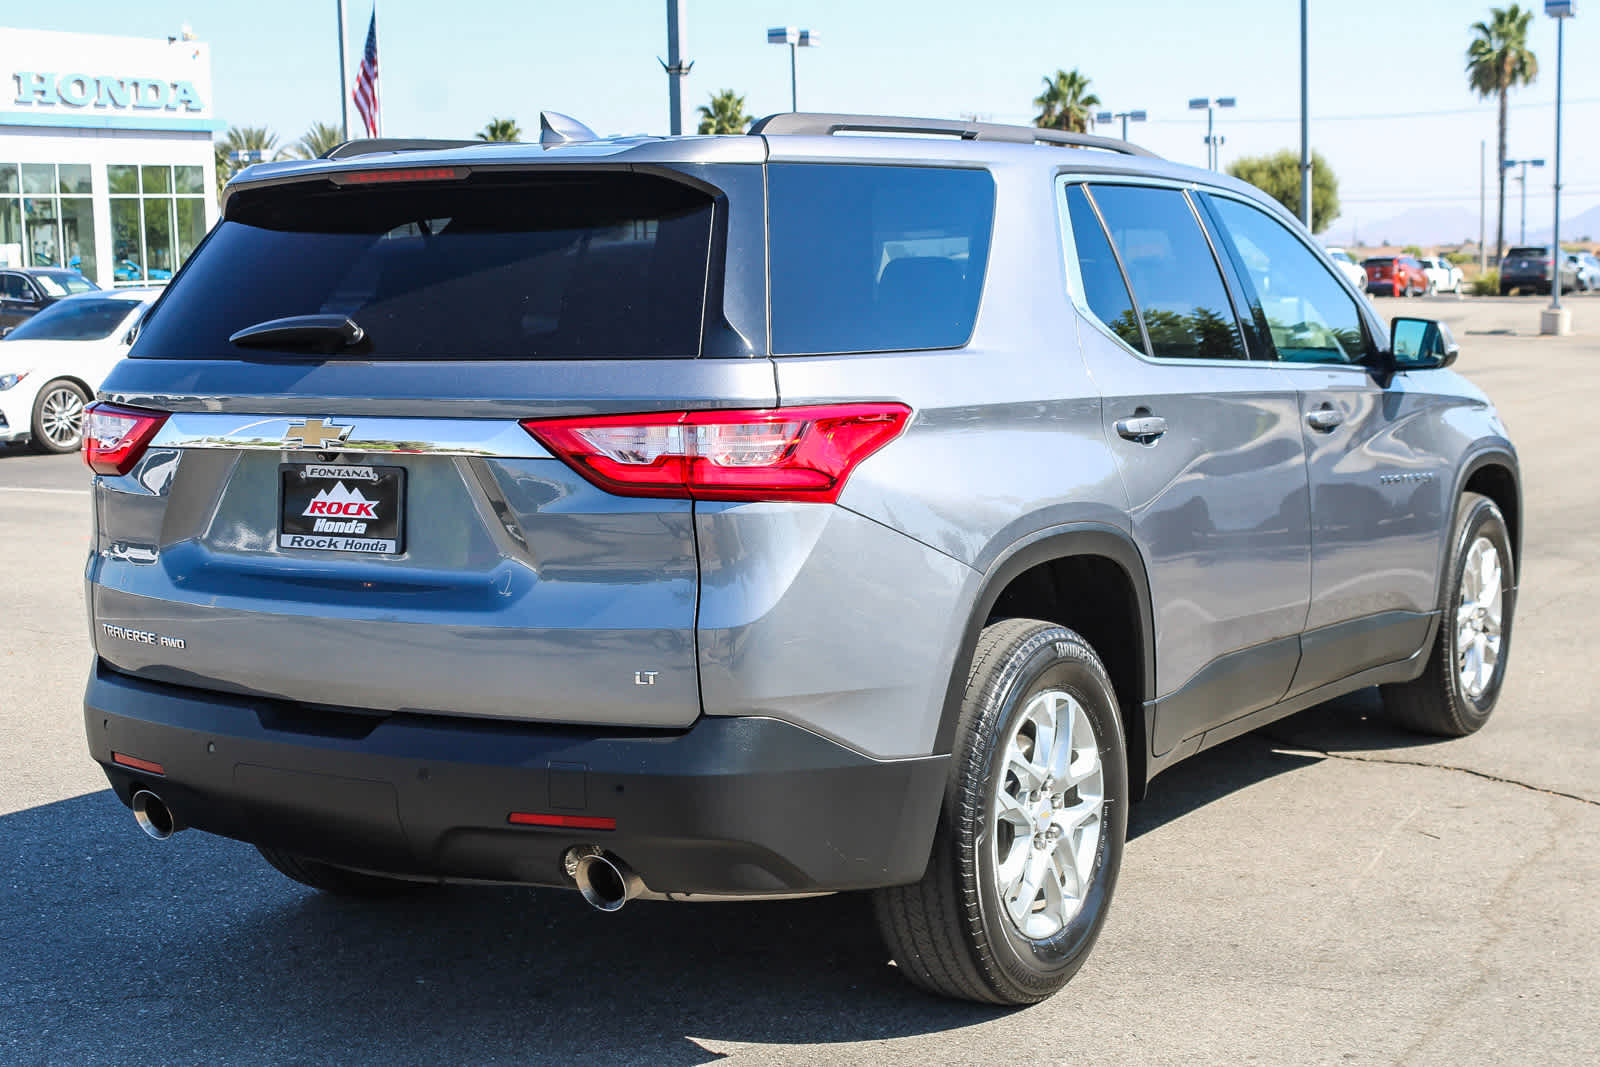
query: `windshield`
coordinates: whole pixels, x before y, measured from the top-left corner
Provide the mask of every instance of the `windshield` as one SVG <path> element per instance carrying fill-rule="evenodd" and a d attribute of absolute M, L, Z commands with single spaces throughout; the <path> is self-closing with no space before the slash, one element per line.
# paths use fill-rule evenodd
<path fill-rule="evenodd" d="M 96 286 L 81 275 L 70 272 L 51 272 L 49 273 L 36 273 L 34 277 L 39 286 L 50 296 L 60 298 L 68 295 L 97 290 Z"/>
<path fill-rule="evenodd" d="M 24 340 L 88 341 L 104 339 L 113 334 L 139 304 L 125 299 L 105 298 L 61 301 L 44 309 L 25 321 L 6 336 L 5 341 Z"/>
<path fill-rule="evenodd" d="M 557 359 L 691 357 L 698 355 L 710 257 L 713 207 L 711 196 L 681 183 L 636 173 L 480 174 L 468 179 L 340 188 L 312 182 L 238 193 L 225 218 L 176 280 L 141 331 L 135 357 L 260 359 L 264 351 L 305 352 L 286 342 L 246 348 L 230 343 L 232 334 L 274 319 L 311 315 L 347 316 L 361 328 L 362 340 L 347 353 L 375 359 Z"/>

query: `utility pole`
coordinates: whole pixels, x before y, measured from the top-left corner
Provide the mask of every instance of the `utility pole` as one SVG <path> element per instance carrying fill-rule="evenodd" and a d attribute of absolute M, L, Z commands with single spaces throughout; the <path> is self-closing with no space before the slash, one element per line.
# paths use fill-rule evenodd
<path fill-rule="evenodd" d="M 692 69 L 693 61 L 685 62 L 682 58 L 682 30 L 684 0 L 667 0 L 668 58 L 663 62 L 658 59 L 669 78 L 669 133 L 676 136 L 682 133 L 682 80 Z"/>
<path fill-rule="evenodd" d="M 1301 155 L 1300 163 L 1301 179 L 1301 221 L 1309 232 L 1312 227 L 1312 163 L 1309 138 L 1308 63 L 1308 29 L 1307 20 L 1308 0 L 1301 0 L 1300 6 L 1301 24 L 1300 44 L 1301 54 Z"/>
<path fill-rule="evenodd" d="M 345 5 L 344 0 L 337 0 L 337 20 L 340 91 L 340 123 L 341 137 L 343 141 L 349 141 L 348 116 L 349 93 L 346 68 Z"/>
<path fill-rule="evenodd" d="M 1486 271 L 1487 258 L 1486 248 L 1486 140 L 1480 140 L 1480 203 L 1479 262 L 1480 274 Z"/>

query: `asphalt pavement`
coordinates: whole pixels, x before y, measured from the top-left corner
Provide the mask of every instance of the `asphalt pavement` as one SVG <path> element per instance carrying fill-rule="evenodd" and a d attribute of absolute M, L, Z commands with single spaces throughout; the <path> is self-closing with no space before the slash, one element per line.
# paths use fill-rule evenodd
<path fill-rule="evenodd" d="M 1600 297 L 1574 297 L 1577 337 L 1536 337 L 1541 298 L 1380 300 L 1383 311 L 1445 318 L 1463 345 L 1458 369 L 1492 393 L 1521 451 L 1525 477 L 1525 558 L 1508 682 L 1494 720 L 1472 738 L 1441 743 L 1391 730 L 1369 691 L 1318 707 L 1199 756 L 1160 777 L 1134 813 L 1117 899 L 1094 956 L 1063 993 L 1036 1007 L 1012 1011 L 929 999 L 896 978 L 859 897 L 751 905 L 631 904 L 615 916 L 592 912 L 571 892 L 450 887 L 377 904 L 333 900 L 283 879 L 243 844 L 190 832 L 158 844 L 142 836 L 83 749 L 80 699 L 89 656 L 81 583 L 88 528 L 86 475 L 77 459 L 0 450 L 0 952 L 0 1063 L 644 1063 L 1130 1063 L 1596 1063 L 1600 1034 L 1600 702 L 1588 672 L 1600 632 L 1592 607 L 1600 597 L 1600 479 L 1584 427 L 1600 396 Z"/>

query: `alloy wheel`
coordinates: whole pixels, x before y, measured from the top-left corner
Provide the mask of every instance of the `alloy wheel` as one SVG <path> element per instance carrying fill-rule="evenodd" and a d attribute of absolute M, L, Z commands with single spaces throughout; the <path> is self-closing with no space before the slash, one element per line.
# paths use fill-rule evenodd
<path fill-rule="evenodd" d="M 1457 666 L 1462 692 L 1474 701 L 1481 697 L 1492 681 L 1499 661 L 1502 638 L 1503 608 L 1502 567 L 1498 550 L 1489 538 L 1480 536 L 1471 545 L 1464 560 L 1456 617 L 1457 637 L 1456 646 Z"/>
<path fill-rule="evenodd" d="M 42 402 L 40 410 L 40 430 L 52 446 L 62 450 L 68 450 L 76 446 L 81 440 L 83 418 L 85 406 L 82 398 L 75 389 L 67 386 L 58 386 L 49 391 Z"/>
<path fill-rule="evenodd" d="M 1058 934 L 1082 909 L 1101 844 L 1105 787 L 1099 742 L 1092 722 L 1080 702 L 1063 690 L 1043 690 L 1028 700 L 1006 738 L 998 776 L 990 836 L 997 892 L 1013 925 L 1024 937 L 1040 941 Z"/>

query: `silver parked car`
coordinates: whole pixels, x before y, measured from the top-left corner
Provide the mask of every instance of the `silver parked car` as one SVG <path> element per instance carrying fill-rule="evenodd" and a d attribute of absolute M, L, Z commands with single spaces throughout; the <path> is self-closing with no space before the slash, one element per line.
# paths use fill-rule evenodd
<path fill-rule="evenodd" d="M 1458 350 L 1442 324 L 1398 317 L 1390 330 L 1296 221 L 1254 187 L 1099 137 L 976 123 L 789 113 L 758 122 L 749 136 L 597 139 L 548 117 L 542 146 L 353 142 L 324 159 L 256 165 L 229 183 L 220 223 L 167 288 L 93 406 L 87 432 L 95 515 L 87 581 L 96 656 L 84 704 L 90 752 L 152 837 L 191 827 L 248 841 L 290 878 L 333 893 L 382 894 L 451 881 L 571 887 L 608 912 L 631 900 L 762 899 L 869 890 L 887 947 L 910 982 L 948 996 L 1016 1005 L 1046 998 L 1078 971 L 1102 927 L 1118 876 L 1130 804 L 1174 763 L 1292 712 L 1374 684 L 1399 725 L 1448 737 L 1479 730 L 1493 712 L 1507 669 L 1522 519 L 1517 456 L 1488 397 L 1449 368 Z"/>

